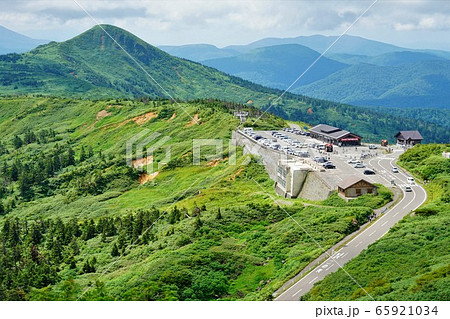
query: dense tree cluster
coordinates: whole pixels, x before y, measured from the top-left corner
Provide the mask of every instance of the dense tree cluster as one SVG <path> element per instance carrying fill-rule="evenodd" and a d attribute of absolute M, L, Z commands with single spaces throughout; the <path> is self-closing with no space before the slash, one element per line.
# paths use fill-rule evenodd
<path fill-rule="evenodd" d="M 25 300 L 31 288 L 41 288 L 55 284 L 59 279 L 59 271 L 66 267 L 77 270 L 79 274 L 96 272 L 97 261 L 95 257 L 80 257 L 80 245 L 98 236 L 105 242 L 110 242 L 115 238 L 113 245 L 113 257 L 126 253 L 125 248 L 131 244 L 143 244 L 153 240 L 153 233 L 147 231 L 160 217 L 160 211 L 154 209 L 114 218 L 105 217 L 95 221 L 91 219 L 83 222 L 73 219 L 65 222 L 60 219 L 48 219 L 31 222 L 17 219 L 6 219 L 0 232 L 0 295 L 0 300 Z"/>

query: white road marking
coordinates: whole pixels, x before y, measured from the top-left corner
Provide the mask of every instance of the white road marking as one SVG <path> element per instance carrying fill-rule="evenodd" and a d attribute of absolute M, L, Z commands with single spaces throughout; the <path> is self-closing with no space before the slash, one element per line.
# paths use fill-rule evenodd
<path fill-rule="evenodd" d="M 376 234 L 376 230 L 374 231 L 368 235 L 370 236 L 368 237 L 372 236 L 375 232 Z"/>
<path fill-rule="evenodd" d="M 389 222 L 387 221 L 385 222 L 380 226 L 382 227 Z"/>
<path fill-rule="evenodd" d="M 362 241 L 361 241 L 354 247 L 357 247 L 364 242 Z"/>
<path fill-rule="evenodd" d="M 291 295 L 294 297 L 302 291 L 304 289 L 302 289 L 298 290 L 295 294 Z"/>
<path fill-rule="evenodd" d="M 316 280 L 318 279 L 318 276 L 317 276 L 308 283 L 311 284 Z"/>

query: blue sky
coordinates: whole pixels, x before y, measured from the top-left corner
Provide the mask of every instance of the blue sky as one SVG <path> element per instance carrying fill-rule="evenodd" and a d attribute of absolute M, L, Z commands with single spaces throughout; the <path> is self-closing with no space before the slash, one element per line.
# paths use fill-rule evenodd
<path fill-rule="evenodd" d="M 338 35 L 344 31 L 373 1 L 360 0 L 346 1 L 333 0 L 323 1 L 303 1 L 287 0 L 283 1 L 255 0 L 251 1 L 201 0 L 192 1 L 188 0 L 140 1 L 134 0 L 76 0 L 100 22 L 117 25 L 128 30 L 154 45 L 171 44 L 209 43 L 221 47 L 232 44 L 244 44 L 267 37 L 291 37 L 316 34 Z M 429 48 L 450 50 L 450 0 L 379 0 L 355 26 L 347 33 L 376 40 L 413 48 Z M 72 37 L 92 27 L 94 23 L 77 5 L 73 0 L 34 0 L 30 1 L 16 0 L 1 0 L 0 25 L 32 37 L 61 41 Z"/>

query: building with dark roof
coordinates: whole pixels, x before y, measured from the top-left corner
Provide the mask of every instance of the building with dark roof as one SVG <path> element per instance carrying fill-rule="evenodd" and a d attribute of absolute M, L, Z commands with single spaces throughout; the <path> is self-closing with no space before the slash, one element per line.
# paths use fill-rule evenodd
<path fill-rule="evenodd" d="M 366 194 L 373 194 L 377 195 L 377 187 L 373 184 L 360 177 L 356 176 L 352 176 L 345 180 L 344 180 L 338 184 L 338 194 L 345 198 L 354 198 Z"/>
<path fill-rule="evenodd" d="M 420 144 L 423 139 L 419 131 L 400 131 L 394 136 L 397 140 L 397 144 L 402 146 L 411 147 L 417 144 Z"/>
<path fill-rule="evenodd" d="M 309 130 L 311 137 L 316 138 L 325 142 L 330 143 L 341 146 L 354 145 L 361 145 L 361 141 L 362 137 L 348 131 L 328 125 L 324 124 L 320 124 L 315 126 Z"/>

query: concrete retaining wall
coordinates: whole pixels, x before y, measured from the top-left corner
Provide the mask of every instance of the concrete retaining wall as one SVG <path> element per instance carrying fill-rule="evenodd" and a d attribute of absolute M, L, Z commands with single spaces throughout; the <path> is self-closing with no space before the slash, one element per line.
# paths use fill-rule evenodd
<path fill-rule="evenodd" d="M 309 172 L 303 185 L 303 187 L 298 197 L 304 198 L 310 200 L 324 200 L 334 191 L 320 176 L 318 172 Z"/>
<path fill-rule="evenodd" d="M 232 138 L 236 141 L 236 145 L 244 147 L 244 154 L 250 154 L 254 155 L 261 156 L 263 163 L 268 174 L 272 180 L 276 181 L 277 177 L 277 169 L 278 161 L 287 158 L 284 153 L 275 151 L 260 144 L 246 136 L 242 132 L 238 131 L 233 131 Z"/>
<path fill-rule="evenodd" d="M 275 151 L 260 144 L 239 131 L 233 131 L 232 138 L 236 141 L 236 145 L 244 147 L 244 154 L 249 154 L 256 155 L 261 157 L 266 170 L 270 178 L 276 182 L 277 180 L 277 166 L 280 159 L 290 159 L 294 158 L 279 151 Z M 310 200 L 324 200 L 332 193 L 333 189 L 320 177 L 319 172 L 310 171 L 307 174 L 298 197 L 304 198 Z M 324 170 L 321 166 L 309 159 L 301 159 L 302 162 L 309 165 L 312 169 L 319 170 Z"/>

